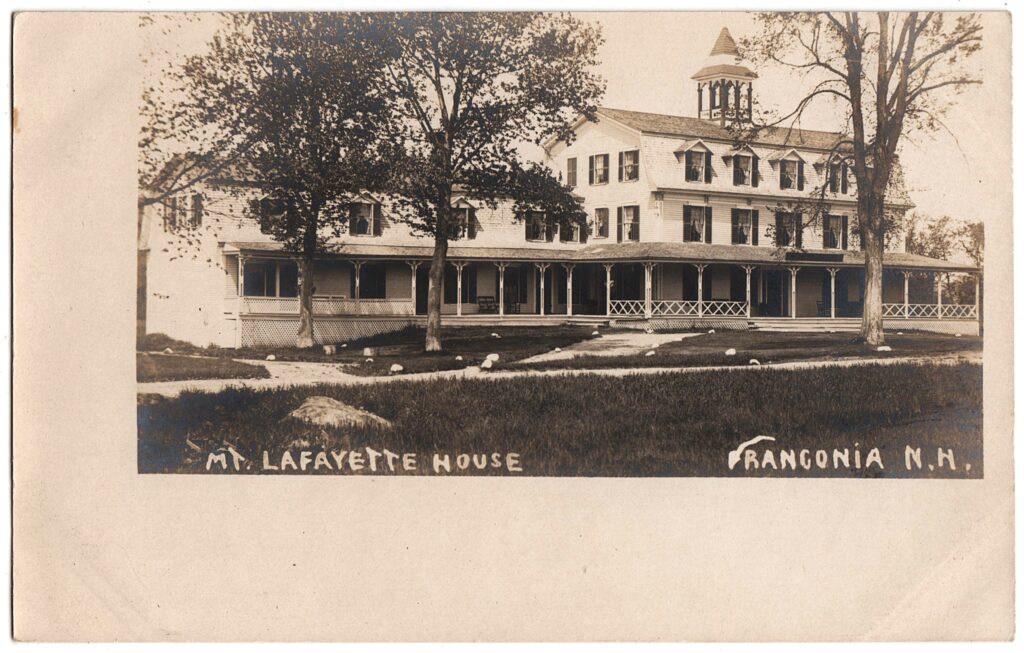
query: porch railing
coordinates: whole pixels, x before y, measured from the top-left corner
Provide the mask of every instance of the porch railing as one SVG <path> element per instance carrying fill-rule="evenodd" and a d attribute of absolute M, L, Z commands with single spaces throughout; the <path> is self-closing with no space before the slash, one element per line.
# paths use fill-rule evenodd
<path fill-rule="evenodd" d="M 414 305 L 412 299 L 363 299 L 357 300 L 340 296 L 317 295 L 313 297 L 312 305 L 314 315 L 414 315 Z M 262 297 L 246 296 L 240 299 L 240 312 L 244 314 L 264 314 L 295 315 L 299 313 L 299 298 Z"/>
<path fill-rule="evenodd" d="M 883 306 L 883 317 L 911 319 L 977 319 L 977 311 L 976 306 L 969 304 L 919 304 L 887 303 Z"/>
<path fill-rule="evenodd" d="M 746 317 L 747 303 L 743 301 L 708 300 L 703 302 L 703 311 L 701 311 L 701 302 L 692 300 L 651 300 L 651 315 L 661 317 L 668 316 L 695 317 L 699 315 L 725 317 Z M 645 316 L 645 300 L 611 300 L 610 305 L 610 314 L 614 316 L 634 316 L 641 317 Z"/>

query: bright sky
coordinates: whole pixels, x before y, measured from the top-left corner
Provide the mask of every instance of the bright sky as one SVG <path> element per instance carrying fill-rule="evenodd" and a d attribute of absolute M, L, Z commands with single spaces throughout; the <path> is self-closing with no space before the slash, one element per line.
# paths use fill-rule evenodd
<path fill-rule="evenodd" d="M 985 84 L 969 88 L 959 96 L 945 121 L 953 135 L 944 131 L 916 135 L 913 141 L 904 140 L 902 156 L 907 185 L 918 210 L 929 215 L 947 214 L 959 219 L 982 219 L 1006 208 L 1011 190 L 1010 155 L 1009 13 L 984 14 L 985 43 L 974 59 Z M 603 13 L 579 14 L 602 25 L 605 42 L 600 53 L 600 72 L 608 81 L 603 105 L 618 108 L 693 116 L 696 112 L 696 84 L 690 78 L 706 58 L 721 28 L 726 25 L 736 40 L 753 34 L 756 28 L 752 13 L 667 12 Z M 757 103 L 788 113 L 802 90 L 801 79 L 790 69 L 756 69 L 759 76 L 754 88 Z M 160 41 L 151 71 L 179 55 L 202 50 L 219 22 L 214 14 L 206 14 L 183 30 L 174 30 Z M 836 129 L 836 108 L 824 100 L 805 115 L 803 127 L 815 129 Z"/>
<path fill-rule="evenodd" d="M 986 83 L 971 87 L 958 97 L 945 122 L 956 139 L 945 131 L 914 137 L 915 142 L 905 141 L 901 156 L 908 188 L 919 212 L 931 215 L 947 214 L 956 218 L 977 220 L 1010 205 L 1006 198 L 1011 193 L 1010 154 L 1009 13 L 994 13 L 983 16 L 985 42 L 981 52 L 972 57 Z M 601 23 L 606 42 L 600 54 L 601 70 L 608 82 L 603 104 L 617 108 L 695 116 L 697 111 L 696 83 L 690 79 L 709 53 L 721 28 L 728 27 L 735 40 L 754 35 L 756 28 L 752 13 L 714 13 L 634 12 L 585 15 Z M 760 78 L 754 84 L 755 101 L 789 114 L 801 94 L 801 81 L 791 69 L 755 69 Z M 836 106 L 824 101 L 804 116 L 803 127 L 814 129 L 836 129 Z"/>

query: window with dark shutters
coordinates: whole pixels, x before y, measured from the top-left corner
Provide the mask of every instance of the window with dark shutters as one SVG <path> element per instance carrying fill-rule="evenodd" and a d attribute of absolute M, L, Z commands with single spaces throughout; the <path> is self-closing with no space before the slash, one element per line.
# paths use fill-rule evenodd
<path fill-rule="evenodd" d="M 577 187 L 577 158 L 567 158 L 567 164 L 566 168 L 567 172 L 566 178 L 568 187 Z"/>
<path fill-rule="evenodd" d="M 606 208 L 595 208 L 594 227 L 594 238 L 607 238 L 609 234 L 609 210 Z"/>
<path fill-rule="evenodd" d="M 191 217 L 190 226 L 193 228 L 201 227 L 203 211 L 203 196 L 197 193 L 192 195 Z"/>
<path fill-rule="evenodd" d="M 631 150 L 619 153 L 619 181 L 635 181 L 639 179 L 639 150 Z"/>
<path fill-rule="evenodd" d="M 349 205 L 349 234 L 355 236 L 378 236 L 381 232 L 381 218 L 380 205 L 363 202 L 354 202 Z"/>
<path fill-rule="evenodd" d="M 609 154 L 595 155 L 590 157 L 591 172 L 590 176 L 590 180 L 591 185 L 600 185 L 608 183 L 609 171 Z"/>
<path fill-rule="evenodd" d="M 734 208 L 731 212 L 732 228 L 732 244 L 745 245 L 751 244 L 751 240 L 753 228 L 752 221 L 751 210 Z"/>
<path fill-rule="evenodd" d="M 781 160 L 779 163 L 779 179 L 780 189 L 791 189 L 796 187 L 797 182 L 796 161 Z"/>
<path fill-rule="evenodd" d="M 828 188 L 830 193 L 838 193 L 840 185 L 839 182 L 840 168 L 839 164 L 831 163 L 828 166 Z"/>
<path fill-rule="evenodd" d="M 710 242 L 711 236 L 712 213 L 710 207 L 700 206 L 688 206 L 684 206 L 683 235 L 684 242 Z"/>
<path fill-rule="evenodd" d="M 163 204 L 164 222 L 165 231 L 175 231 L 177 224 L 177 197 L 171 197 L 164 200 Z"/>
<path fill-rule="evenodd" d="M 624 206 L 619 209 L 621 228 L 621 237 L 620 241 L 639 241 L 639 206 L 634 205 L 630 206 Z"/>

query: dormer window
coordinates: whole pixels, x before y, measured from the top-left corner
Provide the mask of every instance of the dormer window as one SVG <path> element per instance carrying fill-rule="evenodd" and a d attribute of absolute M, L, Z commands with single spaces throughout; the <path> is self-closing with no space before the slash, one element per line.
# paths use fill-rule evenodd
<path fill-rule="evenodd" d="M 450 216 L 451 225 L 449 231 L 449 240 L 458 240 L 464 238 L 472 240 L 476 235 L 476 223 L 473 209 L 469 207 L 453 207 Z"/>
<path fill-rule="evenodd" d="M 379 203 L 361 202 L 354 202 L 349 205 L 349 234 L 353 236 L 379 236 L 381 233 L 381 212 Z"/>
<path fill-rule="evenodd" d="M 298 227 L 298 216 L 294 201 L 289 199 L 265 197 L 259 200 L 252 200 L 251 206 L 259 221 L 260 229 L 263 233 L 270 233 L 283 231 L 290 234 L 294 233 Z"/>
<path fill-rule="evenodd" d="M 798 179 L 797 161 L 786 160 L 782 160 L 779 165 L 780 189 L 793 189 L 797 187 Z"/>
<path fill-rule="evenodd" d="M 609 154 L 601 154 L 599 155 L 593 155 L 589 157 L 589 181 L 590 185 L 599 185 L 608 183 Z"/>
<path fill-rule="evenodd" d="M 691 182 L 698 182 L 711 183 L 711 151 L 687 150 L 685 156 L 686 181 Z"/>
<path fill-rule="evenodd" d="M 752 165 L 751 157 L 738 155 L 733 157 L 733 181 L 734 185 L 751 185 L 752 181 L 752 176 L 751 171 Z"/>
<path fill-rule="evenodd" d="M 828 167 L 828 186 L 829 192 L 846 194 L 848 191 L 848 166 L 844 163 L 831 163 Z"/>
<path fill-rule="evenodd" d="M 619 166 L 618 177 L 619 181 L 635 181 L 639 179 L 639 150 L 632 150 L 619 153 Z"/>

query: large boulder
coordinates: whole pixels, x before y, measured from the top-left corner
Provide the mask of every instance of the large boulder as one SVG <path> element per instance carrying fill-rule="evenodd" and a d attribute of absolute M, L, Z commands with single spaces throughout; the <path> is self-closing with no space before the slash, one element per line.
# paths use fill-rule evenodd
<path fill-rule="evenodd" d="M 325 426 L 350 427 L 357 427 L 374 426 L 382 428 L 390 428 L 391 424 L 388 420 L 369 412 L 354 407 L 329 397 L 319 396 L 313 396 L 306 399 L 300 407 L 289 413 L 289 417 L 310 423 Z"/>

